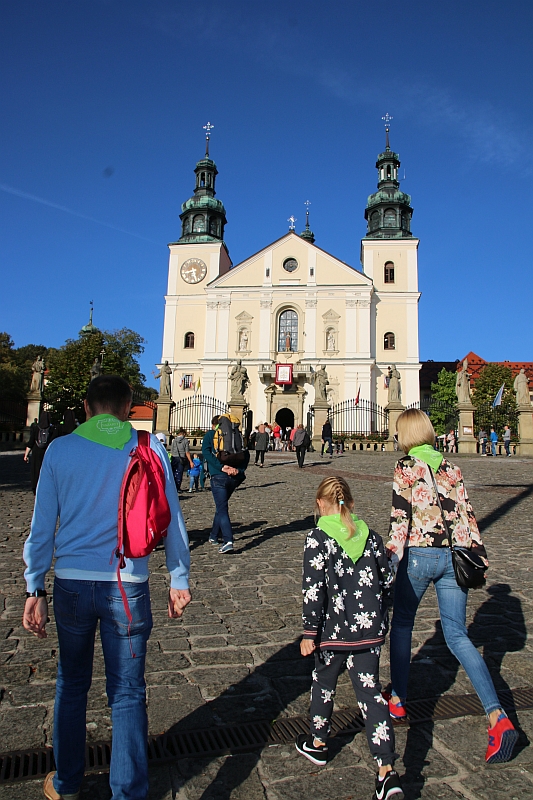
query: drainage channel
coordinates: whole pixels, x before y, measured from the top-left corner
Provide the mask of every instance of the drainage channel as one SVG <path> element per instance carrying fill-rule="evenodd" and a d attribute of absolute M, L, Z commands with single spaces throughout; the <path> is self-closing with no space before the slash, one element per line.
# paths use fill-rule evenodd
<path fill-rule="evenodd" d="M 181 758 L 201 758 L 248 752 L 268 746 L 293 743 L 299 734 L 308 732 L 309 720 L 307 716 L 279 718 L 272 723 L 266 721 L 220 726 L 149 737 L 148 746 L 149 764 L 154 765 Z M 413 701 L 407 704 L 410 724 L 468 716 L 483 715 L 483 709 L 476 694 L 446 695 L 440 697 Z M 48 747 L 13 752 L 0 755 L 0 784 L 42 778 L 55 767 L 52 749 Z M 356 734 L 364 729 L 364 723 L 357 709 L 347 709 L 333 713 L 331 736 Z M 105 772 L 109 770 L 112 745 L 108 742 L 86 744 L 86 772 Z M 499 693 L 500 702 L 506 711 L 533 709 L 533 688 L 526 687 Z"/>

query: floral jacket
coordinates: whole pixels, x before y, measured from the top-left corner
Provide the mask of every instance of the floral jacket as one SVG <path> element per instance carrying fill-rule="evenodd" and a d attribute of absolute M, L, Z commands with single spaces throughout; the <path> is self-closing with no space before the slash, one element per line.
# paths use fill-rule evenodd
<path fill-rule="evenodd" d="M 440 509 L 436 497 L 430 468 L 425 462 L 408 455 L 397 461 L 394 473 L 393 493 L 389 540 L 386 546 L 387 550 L 393 552 L 400 561 L 405 547 L 413 546 L 422 547 L 446 547 L 450 545 Z M 452 544 L 472 549 L 479 555 L 486 558 L 486 552 L 482 542 L 475 517 L 465 488 L 461 471 L 444 458 L 435 475 L 442 507 L 452 538 Z"/>

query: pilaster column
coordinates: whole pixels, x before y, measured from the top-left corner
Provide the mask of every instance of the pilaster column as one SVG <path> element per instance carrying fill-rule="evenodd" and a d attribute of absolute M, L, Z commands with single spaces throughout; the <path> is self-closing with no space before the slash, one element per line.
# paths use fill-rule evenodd
<path fill-rule="evenodd" d="M 216 349 L 218 357 L 227 358 L 229 357 L 228 351 L 229 331 L 230 309 L 231 304 L 229 300 L 219 301 L 218 307 L 217 328 L 217 344 Z"/>
<path fill-rule="evenodd" d="M 213 358 L 216 354 L 217 322 L 217 312 L 218 302 L 208 300 L 206 304 L 206 321 L 205 344 L 205 358 Z"/>
<path fill-rule="evenodd" d="M 357 358 L 359 339 L 357 332 L 357 305 L 358 301 L 354 299 L 346 299 L 345 339 L 346 347 L 345 345 L 346 358 Z"/>
<path fill-rule="evenodd" d="M 456 407 L 459 412 L 458 453 L 476 453 L 477 449 L 477 440 L 474 434 L 474 407 L 472 403 L 457 403 Z"/>
<path fill-rule="evenodd" d="M 533 456 L 533 408 L 529 405 L 518 405 L 518 418 L 519 450 L 520 456 Z"/>
<path fill-rule="evenodd" d="M 305 304 L 305 329 L 304 352 L 304 358 L 316 358 L 316 329 L 317 299 L 306 299 Z"/>
<path fill-rule="evenodd" d="M 261 359 L 270 360 L 270 346 L 271 314 L 271 310 L 272 302 L 271 297 L 265 297 L 260 300 L 259 331 L 259 347 L 258 358 Z"/>
<path fill-rule="evenodd" d="M 370 347 L 370 332 L 371 328 L 370 319 L 371 304 L 369 299 L 358 300 L 358 336 L 359 340 L 358 353 L 359 357 L 367 358 L 371 358 Z"/>

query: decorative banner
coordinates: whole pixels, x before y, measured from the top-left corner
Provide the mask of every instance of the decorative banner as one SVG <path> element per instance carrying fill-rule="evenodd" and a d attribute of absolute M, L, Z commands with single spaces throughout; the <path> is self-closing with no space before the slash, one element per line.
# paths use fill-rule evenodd
<path fill-rule="evenodd" d="M 279 385 L 292 384 L 293 364 L 276 364 L 276 372 L 275 383 Z"/>

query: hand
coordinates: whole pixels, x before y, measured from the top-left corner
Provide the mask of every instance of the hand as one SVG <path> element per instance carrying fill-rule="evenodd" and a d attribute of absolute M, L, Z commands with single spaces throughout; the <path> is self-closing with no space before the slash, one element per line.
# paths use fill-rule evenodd
<path fill-rule="evenodd" d="M 222 471 L 231 476 L 234 476 L 238 474 L 238 469 L 236 469 L 236 468 L 226 465 L 222 468 Z"/>
<path fill-rule="evenodd" d="M 313 653 L 316 649 L 314 641 L 309 639 L 302 639 L 300 643 L 300 647 L 301 655 L 305 657 Z"/>
<path fill-rule="evenodd" d="M 45 597 L 31 597 L 26 599 L 23 617 L 23 627 L 41 639 L 46 638 L 47 634 L 45 627 L 48 620 L 48 604 Z"/>
<path fill-rule="evenodd" d="M 29 461 L 29 450 L 28 448 L 25 452 L 24 457 L 23 457 L 25 462 L 28 463 Z"/>
<path fill-rule="evenodd" d="M 168 616 L 171 618 L 177 618 L 181 617 L 185 608 L 191 601 L 191 594 L 188 589 L 184 590 L 171 588 L 169 591 L 168 610 Z"/>

